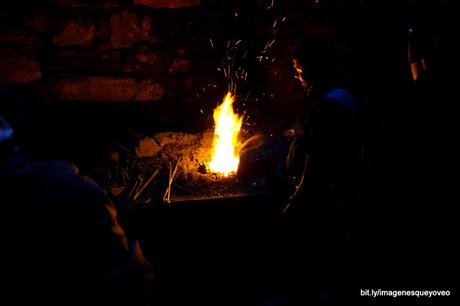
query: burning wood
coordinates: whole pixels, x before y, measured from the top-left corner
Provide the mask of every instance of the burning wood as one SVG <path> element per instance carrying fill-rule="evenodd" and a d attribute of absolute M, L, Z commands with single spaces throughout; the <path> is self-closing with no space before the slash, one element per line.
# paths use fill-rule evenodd
<path fill-rule="evenodd" d="M 234 96 L 229 92 L 224 99 L 223 103 L 216 108 L 214 112 L 214 116 L 215 126 L 211 161 L 209 163 L 210 172 L 222 174 L 226 177 L 237 172 L 239 161 L 238 143 L 239 145 L 238 137 L 242 124 L 242 117 L 234 113 L 233 108 Z"/>
<path fill-rule="evenodd" d="M 163 132 L 147 137 L 141 134 L 129 133 L 133 137 L 126 146 L 118 145 L 116 158 L 112 159 L 114 168 L 109 173 L 111 184 L 111 190 L 118 192 L 116 196 L 130 201 L 134 205 L 155 206 L 160 202 L 166 204 L 173 203 L 187 199 L 225 198 L 237 195 L 246 195 L 267 191 L 267 179 L 274 176 L 279 160 L 281 164 L 284 160 L 278 152 L 282 151 L 283 145 L 273 145 L 271 137 L 240 135 L 242 129 L 243 117 L 234 112 L 233 104 L 235 100 L 235 96 L 228 92 L 220 105 L 216 107 L 213 114 L 215 125 L 214 129 L 195 134 L 190 134 L 178 132 Z M 141 144 L 155 148 L 155 154 L 139 154 L 142 148 Z M 248 99 L 249 94 L 242 98 L 242 102 Z"/>

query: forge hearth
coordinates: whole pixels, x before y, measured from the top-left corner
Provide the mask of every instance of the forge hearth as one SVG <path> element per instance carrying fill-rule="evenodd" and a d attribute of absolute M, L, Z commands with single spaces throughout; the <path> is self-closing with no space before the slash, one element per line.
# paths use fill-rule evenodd
<path fill-rule="evenodd" d="M 135 205 L 151 207 L 173 203 L 193 201 L 216 201 L 226 199 L 234 199 L 268 194 L 273 192 L 273 181 L 283 180 L 285 176 L 280 170 L 283 166 L 286 145 L 281 141 L 262 135 L 253 136 L 245 142 L 245 148 L 241 153 L 241 164 L 237 173 L 227 176 L 210 172 L 205 163 L 210 160 L 213 135 L 213 130 L 197 134 L 189 134 L 178 132 L 167 132 L 159 133 L 151 137 L 140 137 L 136 146 L 130 147 L 121 143 L 112 153 L 112 166 L 108 173 L 109 181 L 109 189 L 115 197 L 127 200 Z"/>

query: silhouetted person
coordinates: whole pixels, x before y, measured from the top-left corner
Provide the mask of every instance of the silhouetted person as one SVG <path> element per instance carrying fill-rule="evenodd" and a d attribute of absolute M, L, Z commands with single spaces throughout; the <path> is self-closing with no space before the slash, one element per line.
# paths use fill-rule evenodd
<path fill-rule="evenodd" d="M 2 264 L 3 289 L 18 305 L 30 300 L 39 305 L 68 305 L 72 303 L 83 305 L 140 305 L 148 296 L 148 291 L 152 284 L 152 274 L 150 266 L 145 260 L 138 243 L 128 239 L 118 222 L 114 205 L 101 188 L 89 179 L 79 175 L 76 168 L 67 162 L 40 162 L 28 160 L 12 141 L 13 131 L 6 121 L 0 117 L 0 195 L 2 223 L 5 227 L 2 231 L 2 247 L 3 259 Z"/>
<path fill-rule="evenodd" d="M 293 270 L 307 278 L 309 283 L 316 287 L 309 298 L 319 301 L 321 295 L 330 293 L 320 291 L 337 281 L 338 270 L 346 263 L 339 263 L 345 257 L 339 252 L 339 247 L 347 233 L 346 225 L 357 188 L 357 165 L 359 158 L 359 151 L 356 122 L 357 109 L 356 100 L 346 89 L 335 86 L 335 74 L 336 70 L 335 49 L 329 41 L 318 38 L 311 38 L 301 42 L 295 51 L 293 61 L 296 77 L 305 92 L 306 113 L 294 127 L 295 136 L 288 155 L 288 168 L 291 172 L 295 187 L 285 208 L 290 232 L 288 236 L 292 243 L 292 258 Z M 308 294 L 305 285 L 300 291 Z"/>
<path fill-rule="evenodd" d="M 297 189 L 291 200 L 291 204 L 288 210 L 293 209 L 307 210 L 309 215 L 316 220 L 331 218 L 349 205 L 355 194 L 358 153 L 357 122 L 356 124 L 357 109 L 356 100 L 346 89 L 335 86 L 335 49 L 329 41 L 317 38 L 311 38 L 301 42 L 295 50 L 293 61 L 296 77 L 306 94 L 307 112 L 294 127 L 295 138 L 291 146 L 287 162 L 294 179 L 297 183 Z"/>

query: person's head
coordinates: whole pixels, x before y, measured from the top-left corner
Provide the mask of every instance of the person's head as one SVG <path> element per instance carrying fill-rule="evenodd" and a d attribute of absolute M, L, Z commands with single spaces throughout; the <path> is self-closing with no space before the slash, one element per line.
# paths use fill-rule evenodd
<path fill-rule="evenodd" d="M 315 86 L 327 86 L 335 79 L 336 59 L 336 53 L 333 44 L 328 40 L 321 38 L 309 38 L 300 42 L 295 49 L 293 56 L 293 63 L 295 72 L 295 76 L 299 81 L 305 91 L 310 91 Z"/>

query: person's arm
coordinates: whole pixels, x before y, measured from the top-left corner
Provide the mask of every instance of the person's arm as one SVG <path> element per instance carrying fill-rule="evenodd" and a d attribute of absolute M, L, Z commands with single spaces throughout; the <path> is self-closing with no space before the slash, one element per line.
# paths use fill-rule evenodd
<path fill-rule="evenodd" d="M 57 222 L 66 238 L 62 253 L 67 260 L 68 277 L 72 279 L 72 273 L 77 278 L 82 280 L 82 290 L 96 290 L 95 294 L 105 299 L 128 301 L 131 305 L 137 305 L 145 298 L 150 296 L 153 285 L 153 275 L 151 267 L 144 257 L 138 242 L 129 240 L 117 219 L 117 212 L 114 204 L 103 189 L 91 180 L 78 174 L 75 170 L 61 163 L 53 163 L 54 166 L 47 166 L 42 173 L 48 178 L 47 182 L 48 190 L 43 190 L 45 197 L 62 220 Z"/>
<path fill-rule="evenodd" d="M 289 131 L 285 133 L 293 138 L 288 151 L 286 162 L 286 167 L 288 171 L 294 180 L 299 180 L 302 173 L 305 163 L 307 157 L 308 149 L 308 142 L 307 137 L 305 134 L 305 118 L 298 120 Z"/>
<path fill-rule="evenodd" d="M 290 176 L 290 187 L 288 190 L 287 200 L 283 208 L 283 213 L 287 213 L 288 211 L 292 211 L 292 204 L 296 202 L 302 191 L 304 183 L 304 174 L 309 163 L 309 149 L 310 143 L 309 138 L 305 133 L 308 129 L 306 126 L 308 119 L 303 118 L 298 120 L 290 131 L 292 136 L 294 137 L 290 145 L 286 160 L 286 168 Z"/>
<path fill-rule="evenodd" d="M 337 180 L 336 176 L 341 170 L 341 168 L 347 157 L 346 149 L 350 144 L 347 143 L 351 132 L 350 127 L 350 114 L 342 107 L 333 101 L 328 101 L 322 100 L 314 110 L 309 121 L 307 126 L 303 127 L 307 130 L 308 135 L 302 135 L 295 140 L 291 146 L 289 154 L 292 171 L 296 175 L 295 186 L 290 202 L 296 202 L 296 205 L 306 206 L 321 205 L 317 204 L 325 199 L 327 186 Z"/>
<path fill-rule="evenodd" d="M 102 269 L 102 281 L 105 287 L 112 293 L 117 293 L 120 298 L 125 298 L 133 302 L 133 298 L 141 300 L 145 297 L 150 297 L 153 286 L 153 272 L 151 266 L 145 259 L 142 251 L 138 242 L 134 240 L 129 240 L 118 222 L 116 209 L 114 204 L 104 191 L 98 186 L 90 180 L 86 178 L 82 178 L 94 194 L 95 206 L 86 208 L 91 210 L 95 213 L 89 217 L 88 221 L 94 224 L 89 228 L 94 227 L 93 239 L 94 247 L 93 253 L 95 262 L 95 267 L 99 265 Z"/>

